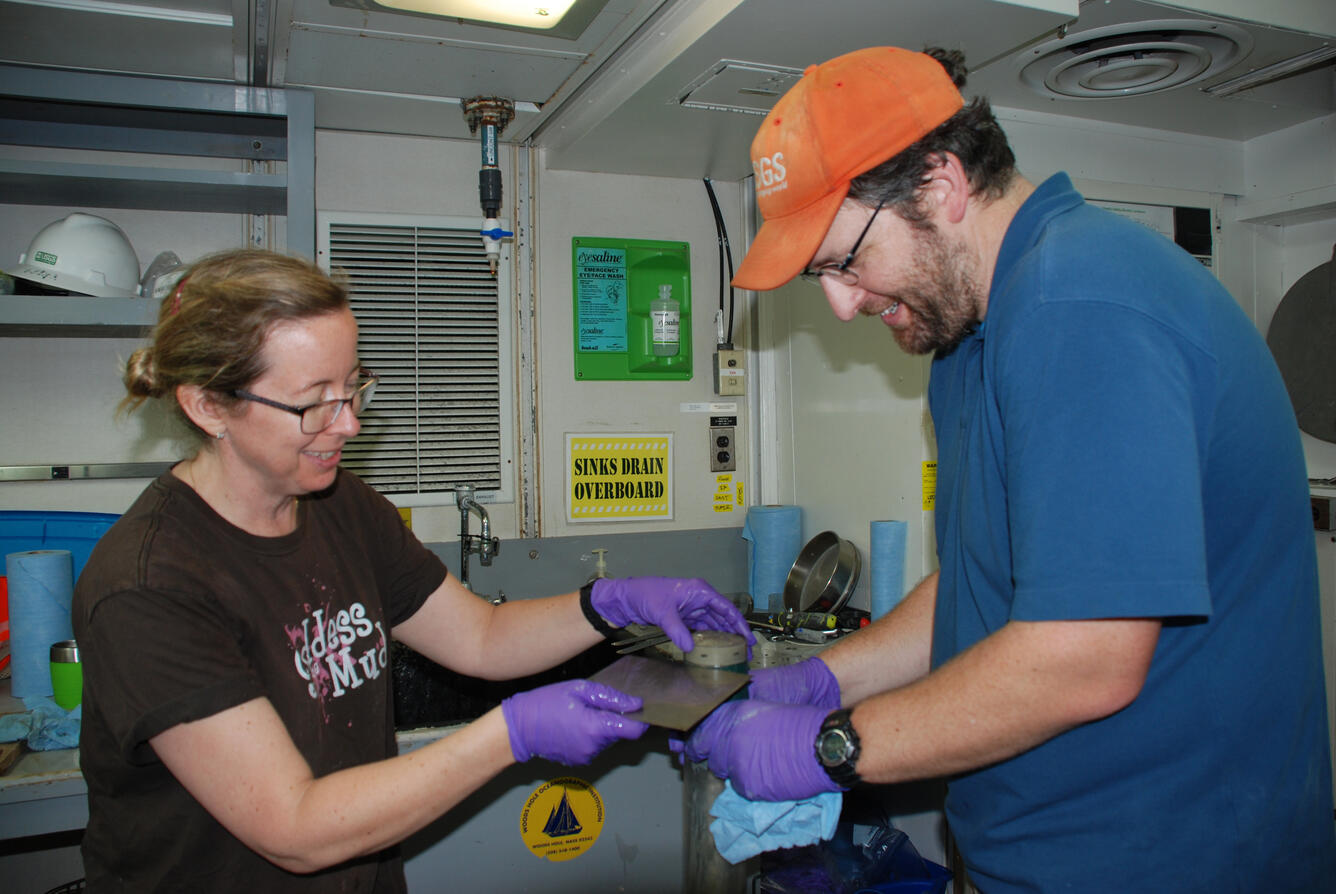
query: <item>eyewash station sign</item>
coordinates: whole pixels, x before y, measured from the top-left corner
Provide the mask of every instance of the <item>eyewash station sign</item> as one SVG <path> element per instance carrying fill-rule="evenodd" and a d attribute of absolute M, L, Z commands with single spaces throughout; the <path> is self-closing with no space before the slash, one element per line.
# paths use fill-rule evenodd
<path fill-rule="evenodd" d="M 659 434 L 567 435 L 567 458 L 568 486 L 567 518 L 570 523 L 673 518 L 672 487 L 672 433 Z"/>

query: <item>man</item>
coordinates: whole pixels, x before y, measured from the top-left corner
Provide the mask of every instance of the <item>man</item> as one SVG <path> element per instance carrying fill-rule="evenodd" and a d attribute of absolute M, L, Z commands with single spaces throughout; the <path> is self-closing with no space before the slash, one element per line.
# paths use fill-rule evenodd
<path fill-rule="evenodd" d="M 765 120 L 751 148 L 763 225 L 734 283 L 766 291 L 801 274 L 818 282 L 839 319 L 867 316 L 887 327 L 904 351 L 934 355 L 928 396 L 938 444 L 937 542 L 939 567 L 882 620 L 802 664 L 754 673 L 751 700 L 726 704 L 688 740 L 687 750 L 752 799 L 788 800 L 869 783 L 948 777 L 947 816 L 975 885 L 984 892 L 1233 892 L 1325 890 L 1336 876 L 1336 860 L 1314 552 L 1304 462 L 1293 411 L 1264 342 L 1235 302 L 1194 259 L 1148 229 L 1087 205 L 1061 174 L 1036 187 L 1017 173 L 1008 143 L 985 101 L 962 103 L 963 57 L 874 47 L 810 68 Z"/>

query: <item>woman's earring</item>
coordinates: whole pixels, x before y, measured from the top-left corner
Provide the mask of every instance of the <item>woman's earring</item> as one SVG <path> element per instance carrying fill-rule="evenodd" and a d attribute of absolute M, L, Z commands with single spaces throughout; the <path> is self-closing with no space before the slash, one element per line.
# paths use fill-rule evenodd
<path fill-rule="evenodd" d="M 225 430 L 221 430 L 214 435 L 215 439 L 222 440 L 226 434 Z"/>

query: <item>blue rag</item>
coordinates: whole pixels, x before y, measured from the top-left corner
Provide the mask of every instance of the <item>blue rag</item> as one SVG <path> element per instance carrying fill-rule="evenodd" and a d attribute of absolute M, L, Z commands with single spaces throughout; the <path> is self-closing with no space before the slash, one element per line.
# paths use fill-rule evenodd
<path fill-rule="evenodd" d="M 37 751 L 71 748 L 78 746 L 81 723 L 81 704 L 68 712 L 48 697 L 35 696 L 23 699 L 28 711 L 0 716 L 0 742 L 9 742 L 26 738 L 29 749 Z"/>
<path fill-rule="evenodd" d="M 718 851 L 730 864 L 736 864 L 763 852 L 784 848 L 808 845 L 833 838 L 842 808 L 842 792 L 826 792 L 805 800 L 774 802 L 749 800 L 741 796 L 727 780 L 724 790 L 716 799 L 709 814 L 716 819 L 709 825 Z"/>

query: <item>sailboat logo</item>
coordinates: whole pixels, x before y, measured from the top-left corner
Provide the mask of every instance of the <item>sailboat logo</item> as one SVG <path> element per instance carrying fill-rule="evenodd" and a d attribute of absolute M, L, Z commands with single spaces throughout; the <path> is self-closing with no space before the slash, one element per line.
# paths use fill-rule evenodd
<path fill-rule="evenodd" d="M 567 790 L 563 788 L 562 795 L 559 804 L 552 809 L 548 819 L 542 831 L 547 835 L 554 838 L 571 836 L 580 833 L 583 828 L 570 804 Z"/>
<path fill-rule="evenodd" d="M 587 852 L 598 841 L 605 819 L 605 806 L 599 793 L 587 781 L 571 776 L 550 779 L 535 789 L 527 799 L 521 812 L 519 825 L 522 841 L 535 856 L 554 862 L 571 860 Z"/>

